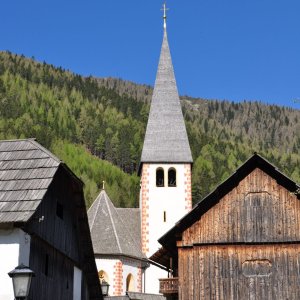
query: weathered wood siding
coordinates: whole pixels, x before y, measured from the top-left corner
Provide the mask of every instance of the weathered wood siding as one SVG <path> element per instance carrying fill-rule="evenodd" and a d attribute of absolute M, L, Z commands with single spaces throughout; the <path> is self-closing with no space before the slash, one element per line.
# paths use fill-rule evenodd
<path fill-rule="evenodd" d="M 290 244 L 288 245 L 262 245 L 202 246 L 196 246 L 189 248 L 179 248 L 179 299 L 184 300 L 214 299 L 235 300 L 240 299 L 245 300 L 286 299 L 293 300 L 300 299 L 300 245 L 296 244 Z"/>
<path fill-rule="evenodd" d="M 64 176 L 64 170 L 60 169 L 56 175 L 36 213 L 28 226 L 28 230 L 46 241 L 55 248 L 66 255 L 75 262 L 80 263 L 79 251 L 78 228 L 78 223 L 75 203 L 77 198 L 76 195 L 76 187 L 69 176 Z M 57 215 L 57 202 L 63 208 L 63 216 L 62 218 Z"/>
<path fill-rule="evenodd" d="M 196 243 L 227 243 L 250 242 L 275 242 L 300 241 L 300 202 L 297 197 L 281 186 L 271 177 L 259 169 L 256 169 L 246 177 L 232 190 L 207 212 L 195 223 L 184 232 L 182 237 L 183 245 L 188 245 Z"/>
<path fill-rule="evenodd" d="M 74 265 L 72 261 L 52 247 L 48 245 L 38 238 L 32 238 L 31 242 L 30 257 L 30 267 L 35 273 L 35 278 L 33 278 L 29 297 L 30 300 L 41 299 L 56 299 L 73 300 L 73 283 Z"/>

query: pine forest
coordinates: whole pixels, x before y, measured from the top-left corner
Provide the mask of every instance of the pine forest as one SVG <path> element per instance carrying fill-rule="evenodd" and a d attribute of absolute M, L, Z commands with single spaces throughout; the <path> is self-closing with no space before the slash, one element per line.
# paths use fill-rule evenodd
<path fill-rule="evenodd" d="M 34 138 L 64 161 L 85 184 L 85 199 L 89 207 L 105 181 L 105 188 L 117 207 L 138 207 L 139 179 L 137 175 L 153 87 L 112 78 L 83 77 L 61 68 L 7 52 L 0 52 L 0 139 Z M 244 101 L 240 103 L 236 103 L 224 100 L 198 99 L 182 95 L 181 100 L 188 134 L 194 160 L 192 186 L 194 204 L 199 201 L 229 176 L 255 151 L 262 155 L 295 181 L 300 183 L 300 110 L 255 102 Z"/>

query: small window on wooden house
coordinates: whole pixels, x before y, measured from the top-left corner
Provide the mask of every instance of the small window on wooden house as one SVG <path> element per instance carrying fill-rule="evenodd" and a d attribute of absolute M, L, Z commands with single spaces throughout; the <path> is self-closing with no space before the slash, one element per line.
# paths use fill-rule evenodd
<path fill-rule="evenodd" d="M 63 220 L 64 214 L 64 210 L 63 205 L 58 202 L 57 203 L 56 210 L 56 214 L 59 218 Z"/>
<path fill-rule="evenodd" d="M 164 187 L 164 170 L 162 168 L 158 168 L 156 171 L 156 186 L 159 187 Z"/>
<path fill-rule="evenodd" d="M 168 171 L 168 186 L 171 187 L 176 187 L 176 169 L 172 168 L 171 167 Z"/>

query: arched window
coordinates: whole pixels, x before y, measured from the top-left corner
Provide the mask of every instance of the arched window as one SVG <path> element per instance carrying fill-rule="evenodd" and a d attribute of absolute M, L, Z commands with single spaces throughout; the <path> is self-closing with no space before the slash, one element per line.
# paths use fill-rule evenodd
<path fill-rule="evenodd" d="M 158 168 L 156 171 L 156 186 L 159 187 L 164 187 L 164 170 L 162 168 Z"/>
<path fill-rule="evenodd" d="M 101 284 L 102 283 L 104 279 L 107 283 L 109 283 L 109 279 L 108 275 L 105 271 L 101 270 L 98 272 L 99 279 Z"/>
<path fill-rule="evenodd" d="M 176 169 L 172 168 L 171 167 L 168 171 L 168 186 L 171 187 L 176 187 Z"/>
<path fill-rule="evenodd" d="M 134 282 L 134 278 L 132 274 L 129 274 L 126 279 L 126 291 L 134 292 L 135 291 Z"/>

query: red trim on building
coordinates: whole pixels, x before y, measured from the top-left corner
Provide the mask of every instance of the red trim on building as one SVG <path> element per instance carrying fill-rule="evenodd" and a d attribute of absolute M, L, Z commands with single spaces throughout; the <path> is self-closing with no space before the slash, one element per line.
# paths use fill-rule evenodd
<path fill-rule="evenodd" d="M 114 292 L 114 296 L 121 296 L 123 293 L 123 265 L 121 261 L 119 261 L 115 263 L 114 268 L 114 277 L 113 284 Z"/>

